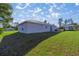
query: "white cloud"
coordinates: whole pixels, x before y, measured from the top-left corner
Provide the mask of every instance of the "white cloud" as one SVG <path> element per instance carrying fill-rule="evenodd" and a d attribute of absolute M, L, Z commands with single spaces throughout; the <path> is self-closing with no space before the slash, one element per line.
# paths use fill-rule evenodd
<path fill-rule="evenodd" d="M 56 7 L 58 6 L 54 3 L 53 2 L 53 7 L 57 8 Z"/>
<path fill-rule="evenodd" d="M 53 7 L 51 6 L 50 5 L 49 12 L 51 13 L 53 11 Z"/>
<path fill-rule="evenodd" d="M 62 14 L 65 14 L 67 15 L 74 12 L 71 10 L 69 11 Z"/>
<path fill-rule="evenodd" d="M 48 18 L 51 18 L 51 15 L 47 15 Z"/>
<path fill-rule="evenodd" d="M 41 15 L 44 15 L 44 12 L 41 12 Z"/>
<path fill-rule="evenodd" d="M 79 3 L 75 3 L 76 6 L 79 6 Z"/>
<path fill-rule="evenodd" d="M 64 2 L 60 7 L 60 8 L 64 8 L 66 5 Z"/>
<path fill-rule="evenodd" d="M 59 7 L 56 8 L 57 10 L 61 10 L 61 8 Z"/>
<path fill-rule="evenodd" d="M 34 12 L 34 10 L 29 10 L 26 12 Z"/>
<path fill-rule="evenodd" d="M 54 13 L 50 14 L 54 17 L 57 17 L 61 15 L 62 14 L 57 13 Z"/>
<path fill-rule="evenodd" d="M 17 16 L 19 17 L 23 17 L 25 15 L 21 14 L 19 15 Z"/>
<path fill-rule="evenodd" d="M 59 5 L 61 6 L 56 6 L 56 9 L 59 10 L 63 9 L 66 5 L 67 4 L 62 3 L 64 4 Z"/>
<path fill-rule="evenodd" d="M 22 3 L 20 3 L 15 7 L 18 9 L 24 9 L 31 4 L 27 3 L 23 6 L 22 5 L 21 7 Z"/>
<path fill-rule="evenodd" d="M 74 11 L 70 10 L 70 14 L 71 13 Z"/>
<path fill-rule="evenodd" d="M 36 13 L 34 12 L 31 13 L 33 18 L 34 17 L 36 16 Z"/>
<path fill-rule="evenodd" d="M 34 13 L 38 13 L 39 12 L 43 10 L 39 8 L 38 8 L 34 11 Z"/>
<path fill-rule="evenodd" d="M 13 18 L 16 14 L 14 11 L 12 14 L 12 16 Z"/>
<path fill-rule="evenodd" d="M 77 11 L 78 13 L 79 11 L 79 10 Z"/>
<path fill-rule="evenodd" d="M 64 9 L 63 8 L 67 5 L 63 3 L 64 4 L 59 5 L 61 6 L 54 4 L 54 7 L 58 10 Z"/>
<path fill-rule="evenodd" d="M 61 10 L 63 8 L 65 8 L 63 7 L 67 4 L 64 4 L 64 3 L 59 6 L 57 4 L 53 3 L 54 4 L 50 5 L 49 12 L 52 12 L 54 10 Z"/>
<path fill-rule="evenodd" d="M 62 13 L 65 14 L 69 14 L 69 10 L 68 12 Z"/>
<path fill-rule="evenodd" d="M 43 10 L 39 8 L 36 8 L 36 9 L 32 11 L 32 16 L 35 17 L 37 13 L 38 13 Z"/>

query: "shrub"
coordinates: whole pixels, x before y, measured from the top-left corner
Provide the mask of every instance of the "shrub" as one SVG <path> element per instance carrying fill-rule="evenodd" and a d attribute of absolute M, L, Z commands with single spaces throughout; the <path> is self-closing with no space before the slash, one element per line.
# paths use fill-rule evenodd
<path fill-rule="evenodd" d="M 0 35 L 3 31 L 3 28 L 0 28 Z"/>

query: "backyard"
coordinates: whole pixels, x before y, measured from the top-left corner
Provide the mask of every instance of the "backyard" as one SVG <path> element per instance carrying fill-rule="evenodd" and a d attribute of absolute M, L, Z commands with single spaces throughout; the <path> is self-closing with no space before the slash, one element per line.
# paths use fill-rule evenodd
<path fill-rule="evenodd" d="M 58 56 L 62 55 L 60 56 L 65 55 L 69 55 L 67 56 L 72 55 L 79 55 L 79 31 L 65 31 L 67 32 L 63 32 L 49 38 L 44 41 L 43 41 L 39 44 L 27 54 L 25 55 L 45 55 L 43 56 L 47 55 L 52 56 L 50 55 L 55 56 L 57 55 Z"/>
<path fill-rule="evenodd" d="M 0 40 L 1 42 L 2 38 L 8 35 L 10 35 L 17 32 L 18 31 L 4 31 L 4 32 L 0 34 Z"/>
<path fill-rule="evenodd" d="M 59 33 L 43 33 L 29 34 L 19 33 L 16 31 L 12 31 L 14 32 L 5 32 L 0 35 L 0 39 L 1 37 L 2 39 L 0 43 L 0 55 L 19 55 L 34 56 L 61 56 L 68 55 L 66 56 L 75 55 L 79 55 L 79 31 L 66 31 Z"/>

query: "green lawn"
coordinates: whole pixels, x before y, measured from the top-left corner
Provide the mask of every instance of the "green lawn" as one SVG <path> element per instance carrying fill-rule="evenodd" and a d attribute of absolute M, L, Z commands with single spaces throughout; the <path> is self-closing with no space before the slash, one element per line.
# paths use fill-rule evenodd
<path fill-rule="evenodd" d="M 45 55 L 44 56 L 48 55 L 46 56 L 52 56 L 50 55 L 54 56 L 58 56 L 62 55 L 60 56 L 67 55 L 79 55 L 79 31 L 67 31 L 60 33 L 45 40 L 40 43 L 34 48 L 29 52 L 25 55 L 30 55 L 35 56 L 33 55 L 38 56 L 40 55 L 41 56 Z"/>
<path fill-rule="evenodd" d="M 0 35 L 0 40 L 4 37 L 8 35 L 10 35 L 17 32 L 18 31 L 5 31 L 1 34 Z"/>
<path fill-rule="evenodd" d="M 27 54 L 29 52 L 39 44 L 42 44 L 40 43 L 50 37 L 55 35 L 55 33 L 39 33 L 31 34 L 27 34 L 16 32 L 6 32 L 1 35 L 3 38 L 0 43 L 0 47 L 1 51 L 0 49 L 0 55 L 3 55 L 1 56 L 6 55 L 4 56 L 9 55 L 13 56 L 14 54 L 14 56 L 18 55 L 22 55 L 20 56 Z M 57 33 L 56 32 L 56 34 L 57 34 Z M 4 34 L 4 35 L 3 36 L 3 34 Z"/>
<path fill-rule="evenodd" d="M 2 48 L 2 50 L 0 50 L 0 53 L 3 55 L 19 55 L 34 56 L 60 56 L 69 55 L 67 56 L 74 55 L 79 55 L 79 31 L 67 31 L 56 34 L 54 33 L 43 33 L 29 34 L 18 33 L 17 31 L 9 31 L 5 32 L 0 35 L 0 39 L 3 38 L 1 42 L 0 43 L 0 48 Z M 11 52 L 8 52 L 9 51 Z"/>

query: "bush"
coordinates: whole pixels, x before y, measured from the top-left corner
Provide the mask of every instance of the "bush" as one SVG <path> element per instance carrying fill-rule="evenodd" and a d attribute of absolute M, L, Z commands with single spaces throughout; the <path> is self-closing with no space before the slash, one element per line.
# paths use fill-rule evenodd
<path fill-rule="evenodd" d="M 3 28 L 0 28 L 0 35 L 3 31 Z"/>

